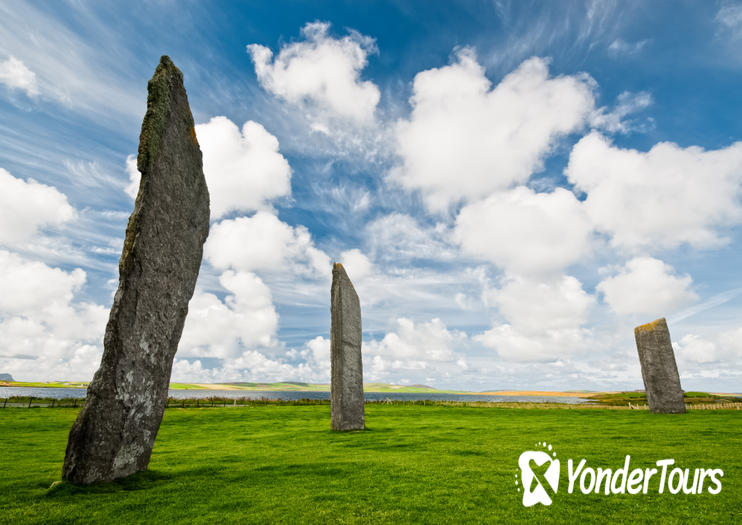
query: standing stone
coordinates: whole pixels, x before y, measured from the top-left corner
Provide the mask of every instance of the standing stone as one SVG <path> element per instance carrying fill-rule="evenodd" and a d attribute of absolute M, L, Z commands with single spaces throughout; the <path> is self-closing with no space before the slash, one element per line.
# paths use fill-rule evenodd
<path fill-rule="evenodd" d="M 167 400 L 171 369 L 198 274 L 209 226 L 209 195 L 202 168 L 202 155 L 197 141 L 182 74 L 167 56 L 163 56 L 148 86 L 147 110 L 142 125 L 137 163 L 142 178 L 133 212 L 129 219 L 119 268 L 120 278 L 105 333 L 103 357 L 100 366 L 88 388 L 86 401 L 70 432 L 63 469 L 63 478 L 71 483 L 84 484 L 113 480 L 147 468 Z"/>
<path fill-rule="evenodd" d="M 666 319 L 662 318 L 652 322 L 635 328 L 635 337 L 640 361 L 643 380 L 650 411 L 654 413 L 685 413 L 686 409 L 673 349 L 667 324 Z"/>
<path fill-rule="evenodd" d="M 340 431 L 353 430 L 361 430 L 365 429 L 364 410 L 364 398 L 361 349 L 362 339 L 361 312 L 359 298 L 341 263 L 335 263 L 333 267 L 333 277 L 331 291 L 331 429 Z"/>

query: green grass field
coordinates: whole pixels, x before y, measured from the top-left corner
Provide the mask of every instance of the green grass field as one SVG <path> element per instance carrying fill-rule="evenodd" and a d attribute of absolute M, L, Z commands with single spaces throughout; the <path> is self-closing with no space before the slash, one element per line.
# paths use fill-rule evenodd
<path fill-rule="evenodd" d="M 63 484 L 48 489 L 60 476 L 67 434 L 77 411 L 68 408 L 0 409 L 1 444 L 0 523 L 328 523 L 478 523 L 482 522 L 525 523 L 559 522 L 574 523 L 682 522 L 739 523 L 742 518 L 742 411 L 697 411 L 682 415 L 654 415 L 644 411 L 593 409 L 535 409 L 402 405 L 366 405 L 367 431 L 348 433 L 329 432 L 329 405 L 167 409 L 153 452 L 150 471 L 116 483 L 84 488 Z M 620 468 L 627 453 L 632 457 L 632 467 L 652 467 L 657 460 L 673 457 L 681 468 L 723 468 L 723 490 L 717 495 L 658 494 L 618 495 L 567 493 L 567 458 L 586 459 L 590 466 Z M 552 506 L 523 507 L 514 482 L 519 455 L 541 441 L 551 442 L 562 464 L 559 489 Z"/>

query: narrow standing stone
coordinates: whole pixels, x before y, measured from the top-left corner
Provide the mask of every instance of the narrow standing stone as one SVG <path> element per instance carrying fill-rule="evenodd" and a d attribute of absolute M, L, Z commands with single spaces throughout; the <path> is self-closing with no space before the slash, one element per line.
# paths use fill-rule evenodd
<path fill-rule="evenodd" d="M 162 418 L 167 398 L 171 369 L 198 274 L 209 226 L 209 195 L 202 168 L 202 156 L 195 134 L 193 118 L 189 107 L 182 74 L 167 56 L 163 56 L 148 86 L 147 110 L 142 125 L 137 163 L 141 176 L 139 191 L 128 225 L 119 267 L 120 278 L 105 333 L 103 357 L 100 366 L 88 388 L 86 401 L 70 432 L 63 469 L 63 478 L 73 483 L 84 484 L 113 480 L 146 469 Z"/>
<path fill-rule="evenodd" d="M 364 400 L 361 347 L 362 339 L 361 313 L 359 299 L 355 290 L 341 263 L 335 263 L 333 267 L 333 279 L 331 289 L 331 426 L 332 430 L 361 430 L 365 429 L 364 410 Z"/>
<path fill-rule="evenodd" d="M 685 413 L 686 409 L 673 349 L 667 324 L 666 319 L 662 318 L 652 322 L 635 328 L 635 337 L 640 361 L 643 380 L 650 411 L 654 413 Z"/>

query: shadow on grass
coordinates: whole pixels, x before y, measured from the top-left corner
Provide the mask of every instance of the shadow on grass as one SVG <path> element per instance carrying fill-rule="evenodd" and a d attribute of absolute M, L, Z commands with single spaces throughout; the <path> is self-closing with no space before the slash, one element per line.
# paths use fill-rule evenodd
<path fill-rule="evenodd" d="M 488 456 L 488 453 L 480 451 L 472 450 L 453 450 L 449 453 L 461 456 Z"/>
<path fill-rule="evenodd" d="M 326 463 L 311 463 L 299 464 L 277 465 L 265 465 L 257 467 L 253 469 L 255 473 L 261 473 L 258 475 L 281 476 L 315 476 L 319 477 L 334 476 L 341 476 L 353 471 L 356 467 L 355 463 L 347 462 L 345 463 L 336 463 L 331 466 Z"/>
<path fill-rule="evenodd" d="M 128 491 L 148 490 L 161 485 L 169 481 L 172 477 L 171 475 L 156 471 L 150 470 L 137 473 L 130 476 L 110 482 L 87 485 L 77 485 L 64 481 L 57 481 L 53 483 L 46 492 L 45 497 L 53 499 L 56 498 L 65 498 L 72 495 L 89 494 L 110 493 Z"/>

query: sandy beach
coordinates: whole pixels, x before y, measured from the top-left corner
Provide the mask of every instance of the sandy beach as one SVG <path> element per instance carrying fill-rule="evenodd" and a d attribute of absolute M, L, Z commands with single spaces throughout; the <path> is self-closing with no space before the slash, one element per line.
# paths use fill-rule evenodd
<path fill-rule="evenodd" d="M 608 392 L 579 392 L 557 391 L 535 391 L 531 390 L 515 391 L 509 390 L 507 391 L 498 391 L 476 392 L 467 392 L 464 394 L 473 395 L 487 395 L 510 396 L 532 396 L 555 397 L 591 397 L 599 394 L 603 394 Z"/>

